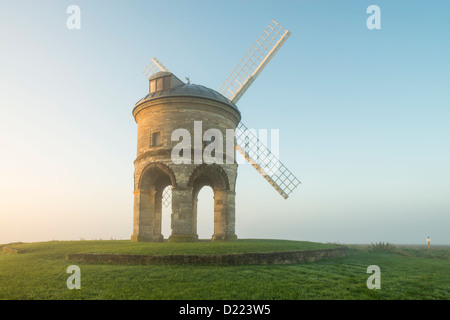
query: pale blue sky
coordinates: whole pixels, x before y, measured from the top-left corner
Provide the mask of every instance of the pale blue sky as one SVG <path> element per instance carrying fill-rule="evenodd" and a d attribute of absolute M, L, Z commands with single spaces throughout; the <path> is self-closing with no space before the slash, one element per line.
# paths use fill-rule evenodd
<path fill-rule="evenodd" d="M 131 114 L 134 103 L 147 94 L 148 82 L 141 72 L 154 55 L 181 79 L 188 75 L 191 81 L 217 90 L 269 22 L 274 19 L 291 31 L 292 35 L 238 104 L 244 124 L 255 129 L 280 129 L 280 159 L 303 183 L 286 201 L 251 167 L 245 164 L 239 168 L 236 201 L 236 232 L 239 237 L 295 239 L 324 242 L 363 243 L 386 241 L 393 243 L 424 243 L 428 235 L 433 243 L 450 244 L 450 1 L 440 1 L 169 1 L 9 1 L 1 0 L 0 21 L 0 242 L 78 239 L 128 239 L 132 234 L 133 182 L 133 164 L 136 154 L 136 125 Z M 199 231 L 201 238 L 212 235 L 211 191 L 206 189 L 200 193 Z M 81 30 L 68 30 L 66 9 L 71 3 L 81 7 Z M 367 30 L 367 6 L 377 4 L 381 10 L 381 30 Z"/>

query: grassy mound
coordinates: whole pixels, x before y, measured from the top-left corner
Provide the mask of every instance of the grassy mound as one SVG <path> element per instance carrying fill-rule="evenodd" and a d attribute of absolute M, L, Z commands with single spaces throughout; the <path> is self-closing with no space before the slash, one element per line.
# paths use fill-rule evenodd
<path fill-rule="evenodd" d="M 56 258 L 64 257 L 68 253 L 94 253 L 127 254 L 162 255 L 191 254 L 228 254 L 237 253 L 260 252 L 287 251 L 337 248 L 337 245 L 301 241 L 246 239 L 240 239 L 240 240 L 228 242 L 214 242 L 206 241 L 182 243 L 165 242 L 161 243 L 143 242 L 132 242 L 128 240 L 93 240 L 71 241 L 56 241 L 44 242 L 7 244 L 8 247 L 16 249 L 20 252 L 43 257 Z"/>
<path fill-rule="evenodd" d="M 449 248 L 443 248 L 430 256 L 426 248 L 399 248 L 395 250 L 373 250 L 369 248 L 351 247 L 345 257 L 303 264 L 283 265 L 208 266 L 188 265 L 153 266 L 143 265 L 119 265 L 76 263 L 81 269 L 81 289 L 68 290 L 66 283 L 68 277 L 67 268 L 74 262 L 65 261 L 65 254 L 72 253 L 189 254 L 283 251 L 331 248 L 336 245 L 294 241 L 272 240 L 241 240 L 234 242 L 158 243 L 138 243 L 116 240 L 104 241 L 56 241 L 36 243 L 15 243 L 7 246 L 17 249 L 18 253 L 0 252 L 0 299 L 200 299 L 224 299 L 228 300 L 241 299 L 384 299 L 450 299 L 449 285 L 450 281 L 450 262 L 448 258 Z M 365 284 L 369 276 L 366 272 L 369 265 L 378 265 L 381 271 L 381 290 L 369 290 Z"/>

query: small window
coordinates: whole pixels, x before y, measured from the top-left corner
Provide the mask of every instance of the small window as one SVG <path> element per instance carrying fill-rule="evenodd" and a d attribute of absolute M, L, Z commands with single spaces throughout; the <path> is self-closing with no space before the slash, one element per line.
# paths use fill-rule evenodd
<path fill-rule="evenodd" d="M 157 82 L 156 87 L 156 91 L 160 91 L 163 90 L 163 78 L 157 78 L 156 81 Z"/>
<path fill-rule="evenodd" d="M 171 88 L 171 76 L 167 76 L 169 77 L 164 77 L 163 80 L 163 89 L 166 90 Z"/>
<path fill-rule="evenodd" d="M 209 137 L 209 140 L 203 140 L 202 145 L 203 143 L 203 149 L 207 146 L 209 145 L 214 141 L 212 137 Z"/>
<path fill-rule="evenodd" d="M 160 132 L 156 132 L 152 134 L 152 146 L 157 146 L 161 144 L 161 134 Z"/>
<path fill-rule="evenodd" d="M 215 141 L 212 136 L 208 138 L 210 139 L 208 140 L 204 140 L 203 143 L 203 150 L 208 146 Z M 216 152 L 215 147 L 211 153 L 211 156 L 214 157 L 215 157 Z"/>
<path fill-rule="evenodd" d="M 151 80 L 150 83 L 150 93 L 152 93 L 156 91 L 156 80 Z"/>

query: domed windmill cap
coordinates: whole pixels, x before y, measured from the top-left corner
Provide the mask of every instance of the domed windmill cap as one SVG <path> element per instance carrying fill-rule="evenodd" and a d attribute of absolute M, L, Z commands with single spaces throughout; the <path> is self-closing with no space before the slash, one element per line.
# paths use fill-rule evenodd
<path fill-rule="evenodd" d="M 168 97 L 198 97 L 216 101 L 226 104 L 236 110 L 240 113 L 236 105 L 220 93 L 214 90 L 204 86 L 196 84 L 188 83 L 187 84 L 182 81 L 172 73 L 168 71 L 159 71 L 149 77 L 149 93 L 143 98 L 136 103 L 135 107 L 146 101 Z"/>

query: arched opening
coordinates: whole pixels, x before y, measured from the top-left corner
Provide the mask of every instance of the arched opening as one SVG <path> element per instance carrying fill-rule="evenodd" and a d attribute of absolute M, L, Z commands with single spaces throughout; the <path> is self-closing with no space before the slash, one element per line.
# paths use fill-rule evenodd
<path fill-rule="evenodd" d="M 145 168 L 140 176 L 137 188 L 135 191 L 133 232 L 132 241 L 163 241 L 162 230 L 162 218 L 163 196 L 163 192 L 166 187 L 172 185 L 176 185 L 175 178 L 170 169 L 166 166 L 162 164 L 151 164 Z"/>
<path fill-rule="evenodd" d="M 192 174 L 189 181 L 188 186 L 191 186 L 193 191 L 192 196 L 193 201 L 192 212 L 192 222 L 193 234 L 202 238 L 204 229 L 209 230 L 203 224 L 204 220 L 213 222 L 213 231 L 212 240 L 222 240 L 235 237 L 234 230 L 234 192 L 230 192 L 227 173 L 219 166 L 215 164 L 209 165 L 203 164 L 196 168 Z M 203 201 L 199 202 L 199 196 L 202 189 L 209 189 L 213 191 L 209 193 L 209 198 L 213 197 L 213 205 L 209 212 L 201 212 L 201 229 L 199 229 L 199 210 L 209 209 L 203 205 Z M 204 197 L 202 192 L 200 200 Z M 200 230 L 202 234 L 198 234 Z M 208 192 L 205 193 L 205 197 L 208 193 Z M 211 188 L 204 188 L 206 186 Z"/>
<path fill-rule="evenodd" d="M 211 239 L 214 233 L 214 193 L 212 188 L 208 186 L 204 186 L 199 190 L 198 194 L 197 199 L 193 198 L 197 203 L 193 206 L 197 208 L 197 218 L 196 216 L 197 224 L 197 234 L 199 239 Z"/>
<path fill-rule="evenodd" d="M 171 223 L 172 205 L 171 207 L 172 199 L 172 185 L 168 185 L 163 191 L 162 198 L 162 215 L 161 228 L 161 232 L 164 238 L 164 239 L 168 239 L 171 234 L 172 230 L 171 229 Z"/>

